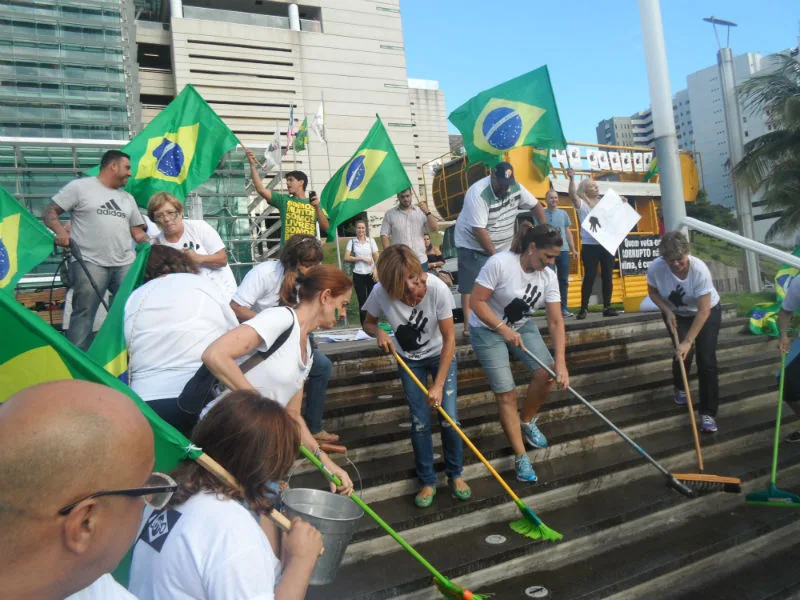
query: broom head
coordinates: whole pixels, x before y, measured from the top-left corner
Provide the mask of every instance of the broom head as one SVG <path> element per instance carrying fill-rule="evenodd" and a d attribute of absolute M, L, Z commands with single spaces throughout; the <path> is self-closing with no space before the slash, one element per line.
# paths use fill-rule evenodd
<path fill-rule="evenodd" d="M 469 590 L 460 587 L 446 579 L 434 578 L 434 584 L 444 598 L 460 600 L 487 600 L 495 595 L 493 594 L 475 594 Z"/>
<path fill-rule="evenodd" d="M 675 478 L 698 491 L 705 492 L 723 491 L 729 493 L 741 493 L 741 480 L 737 478 L 698 473 L 694 474 L 672 474 Z"/>
<path fill-rule="evenodd" d="M 534 540 L 552 541 L 554 542 L 562 539 L 563 535 L 545 525 L 539 517 L 529 508 L 522 503 L 521 507 L 518 503 L 518 507 L 523 514 L 523 518 L 509 524 L 511 529 L 517 533 Z"/>
<path fill-rule="evenodd" d="M 777 488 L 774 484 L 770 484 L 767 490 L 751 493 L 746 496 L 746 501 L 748 504 L 786 507 L 800 507 L 800 496 L 792 493 L 783 491 Z"/>

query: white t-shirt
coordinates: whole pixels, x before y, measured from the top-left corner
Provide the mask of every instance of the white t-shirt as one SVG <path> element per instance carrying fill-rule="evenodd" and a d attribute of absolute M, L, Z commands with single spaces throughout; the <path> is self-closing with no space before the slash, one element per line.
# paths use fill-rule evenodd
<path fill-rule="evenodd" d="M 258 313 L 268 308 L 278 306 L 280 299 L 280 289 L 284 274 L 284 269 L 281 263 L 275 260 L 269 260 L 254 266 L 246 275 L 233 295 L 232 300 L 242 306 L 249 308 Z"/>
<path fill-rule="evenodd" d="M 276 401 L 285 407 L 295 394 L 301 390 L 311 368 L 313 359 L 310 339 L 306 338 L 306 363 L 303 362 L 300 343 L 300 326 L 293 310 L 286 307 L 274 307 L 260 312 L 253 318 L 243 324 L 253 328 L 263 340 L 256 350 L 265 352 L 286 329 L 292 326 L 291 333 L 282 346 L 267 359 L 246 373 L 245 377 L 261 394 Z"/>
<path fill-rule="evenodd" d="M 367 312 L 376 317 L 384 315 L 394 331 L 396 344 L 399 353 L 407 359 L 418 360 L 441 354 L 443 340 L 439 326 L 439 321 L 453 317 L 454 300 L 449 287 L 436 276 L 428 276 L 426 280 L 427 286 L 426 294 L 417 306 L 412 307 L 399 300 L 390 299 L 379 282 L 375 285 L 363 308 Z"/>
<path fill-rule="evenodd" d="M 518 184 L 512 185 L 502 200 L 496 197 L 491 187 L 490 181 L 491 177 L 487 176 L 471 185 L 465 196 L 462 209 L 457 219 L 454 238 L 456 247 L 470 249 L 483 252 L 483 248 L 474 236 L 473 227 L 483 228 L 487 230 L 489 237 L 498 252 L 510 249 L 514 234 L 514 225 L 519 209 L 533 209 L 539 202 L 528 190 Z"/>
<path fill-rule="evenodd" d="M 195 274 L 175 273 L 154 279 L 136 289 L 130 296 L 125 304 L 124 333 L 130 356 L 130 379 L 132 389 L 145 401 L 177 397 L 185 385 L 202 364 L 201 355 L 214 340 L 239 324 L 227 300 L 217 286 L 207 279 Z"/>
<path fill-rule="evenodd" d="M 579 223 L 583 223 L 587 216 L 591 212 L 592 208 L 585 200 L 581 199 L 581 204 L 577 211 Z M 581 241 L 582 245 L 600 245 L 597 241 L 585 228 L 581 226 Z"/>
<path fill-rule="evenodd" d="M 111 574 L 104 574 L 92 584 L 80 591 L 65 598 L 65 600 L 136 600 L 136 597 L 115 581 Z"/>
<path fill-rule="evenodd" d="M 361 243 L 357 238 L 353 238 L 347 243 L 345 252 L 347 256 L 350 256 L 352 251 L 358 257 L 374 259 L 373 254 L 378 252 L 377 246 L 373 238 L 367 238 L 365 242 Z M 354 273 L 365 275 L 372 274 L 375 266 L 373 261 L 372 265 L 362 261 L 354 263 Z"/>
<path fill-rule="evenodd" d="M 554 271 L 549 268 L 528 273 L 523 270 L 520 261 L 520 255 L 508 251 L 496 253 L 489 258 L 474 282 L 493 291 L 486 302 L 496 316 L 514 329 L 518 329 L 525 324 L 535 311 L 544 308 L 546 303 L 560 303 L 560 295 L 557 278 Z M 469 327 L 487 327 L 473 311 L 470 317 Z"/>
<path fill-rule="evenodd" d="M 145 513 L 145 524 L 141 534 L 134 545 L 130 576 L 129 590 L 140 600 L 274 600 L 274 589 L 280 578 L 280 563 L 253 514 L 238 502 L 228 499 L 221 499 L 211 493 L 199 493 L 177 508 L 154 512 L 149 508 Z"/>
<path fill-rule="evenodd" d="M 800 277 L 795 277 L 790 281 L 783 300 L 781 308 L 786 311 L 794 313 L 800 308 Z"/>
<path fill-rule="evenodd" d="M 167 241 L 164 233 L 160 232 L 156 239 L 157 243 L 179 250 L 190 248 L 201 255 L 211 255 L 225 248 L 223 241 L 215 229 L 205 221 L 199 220 L 183 220 L 184 232 L 180 239 L 175 242 Z M 236 280 L 230 267 L 227 263 L 224 267 L 216 268 L 199 266 L 199 273 L 213 281 L 219 286 L 229 301 L 236 289 Z"/>
<path fill-rule="evenodd" d="M 686 316 L 692 316 L 698 311 L 697 298 L 711 293 L 711 308 L 715 306 L 720 302 L 720 297 L 714 286 L 712 278 L 707 266 L 702 260 L 691 255 L 689 256 L 690 266 L 686 279 L 681 280 L 671 272 L 667 263 L 661 256 L 657 258 L 649 265 L 646 277 L 648 285 L 655 287 L 660 295 L 667 301 L 675 314 Z"/>

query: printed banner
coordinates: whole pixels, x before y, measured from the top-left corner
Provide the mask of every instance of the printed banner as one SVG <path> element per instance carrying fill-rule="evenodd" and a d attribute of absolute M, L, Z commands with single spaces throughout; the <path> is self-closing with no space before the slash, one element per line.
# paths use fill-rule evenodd
<path fill-rule="evenodd" d="M 581 224 L 584 229 L 588 232 L 611 254 L 615 254 L 621 243 L 642 217 L 627 202 L 623 202 L 621 198 L 613 189 L 609 189 L 606 193 L 590 212 Z"/>
<path fill-rule="evenodd" d="M 646 236 L 637 235 L 625 237 L 619 249 L 620 259 L 620 273 L 626 276 L 633 275 L 644 275 L 652 262 L 659 256 L 659 249 L 660 237 L 657 235 L 648 235 Z"/>

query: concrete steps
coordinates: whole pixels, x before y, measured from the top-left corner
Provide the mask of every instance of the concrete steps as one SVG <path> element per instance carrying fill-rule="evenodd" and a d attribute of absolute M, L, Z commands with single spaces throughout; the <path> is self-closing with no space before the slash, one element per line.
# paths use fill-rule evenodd
<path fill-rule="evenodd" d="M 507 524 L 520 516 L 516 506 L 466 447 L 464 453 L 465 476 L 474 492 L 467 503 L 451 499 L 442 475 L 433 507 L 421 511 L 412 504 L 418 487 L 408 433 L 408 411 L 399 388 L 395 365 L 369 343 L 323 346 L 335 364 L 326 412 L 325 428 L 340 433 L 355 467 L 347 466 L 358 488 L 360 474 L 363 498 L 446 576 L 477 592 L 494 592 L 497 598 L 530 598 L 524 590 L 542 585 L 553 598 L 776 598 L 800 588 L 800 570 L 791 565 L 793 540 L 800 531 L 800 511 L 746 506 L 743 495 L 712 493 L 690 500 L 666 488 L 662 476 L 579 402 L 564 393 L 553 393 L 539 420 L 551 446 L 529 452 L 541 482 L 533 485 L 515 481 L 511 452 L 499 426 L 493 398 L 468 345 L 459 344 L 459 408 L 462 427 L 514 490 L 548 525 L 566 536 L 557 544 L 534 542 L 513 532 Z M 625 315 L 619 318 L 568 323 L 568 360 L 573 386 L 672 472 L 697 472 L 686 408 L 673 404 L 670 368 L 670 345 L 659 317 L 652 315 Z M 777 354 L 774 342 L 744 333 L 744 321 L 726 311 L 718 352 L 722 401 L 718 420 L 720 433 L 702 438 L 706 472 L 741 477 L 746 492 L 766 486 L 775 414 Z M 438 598 L 429 574 L 366 516 L 359 524 L 334 585 L 310 588 L 307 599 Z M 800 490 L 800 447 L 782 445 L 780 488 Z M 322 477 L 306 464 L 298 464 L 289 483 L 294 487 L 323 487 Z M 785 411 L 785 434 L 799 426 L 791 411 Z M 746 582 L 728 577 L 734 564 L 738 572 L 754 573 Z M 515 370 L 519 392 L 524 392 L 527 374 Z M 438 433 L 434 433 L 435 452 L 440 452 Z"/>

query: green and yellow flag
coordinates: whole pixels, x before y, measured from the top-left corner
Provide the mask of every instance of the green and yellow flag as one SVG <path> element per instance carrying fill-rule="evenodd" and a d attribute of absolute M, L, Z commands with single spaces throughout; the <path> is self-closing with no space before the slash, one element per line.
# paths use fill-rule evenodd
<path fill-rule="evenodd" d="M 0 291 L 8 291 L 12 296 L 18 280 L 38 265 L 54 251 L 54 235 L 4 188 L 0 187 Z"/>
<path fill-rule="evenodd" d="M 323 189 L 320 203 L 329 216 L 328 242 L 335 240 L 336 226 L 365 210 L 410 187 L 411 183 L 392 143 L 379 117 L 354 155 L 340 168 Z"/>
<path fill-rule="evenodd" d="M 125 384 L 129 383 L 128 370 L 128 357 L 127 346 L 124 334 L 124 325 L 125 305 L 132 292 L 142 284 L 147 263 L 150 255 L 151 247 L 150 243 L 143 243 L 136 246 L 137 256 L 116 294 L 108 314 L 87 353 L 107 371 Z"/>
<path fill-rule="evenodd" d="M 790 283 L 800 272 L 799 268 L 784 264 L 777 270 L 774 280 L 776 295 L 776 303 L 759 303 L 753 306 L 749 314 L 749 330 L 756 335 L 767 335 L 773 337 L 779 337 L 778 317 L 784 297 Z M 791 253 L 795 256 L 800 256 L 800 245 Z"/>
<path fill-rule="evenodd" d="M 502 160 L 503 153 L 521 146 L 535 146 L 539 148 L 564 149 L 566 145 L 547 67 L 543 66 L 535 70 L 480 93 L 452 112 L 448 119 L 460 130 L 470 163 L 482 162 L 491 167 Z"/>
<path fill-rule="evenodd" d="M 295 151 L 299 152 L 304 151 L 308 142 L 308 129 L 307 116 L 303 121 L 300 127 L 295 135 L 294 146 Z"/>
<path fill-rule="evenodd" d="M 153 194 L 160 191 L 169 192 L 182 200 L 195 188 L 207 180 L 214 172 L 222 156 L 240 142 L 235 135 L 191 85 L 186 85 L 181 93 L 151 121 L 149 125 L 121 150 L 131 156 L 131 175 L 125 189 L 134 196 L 139 206 L 145 207 Z M 100 171 L 98 166 L 85 173 L 94 176 Z"/>
<path fill-rule="evenodd" d="M 643 178 L 643 182 L 647 182 L 654 177 L 659 173 L 657 158 L 653 157 L 647 170 Z"/>

